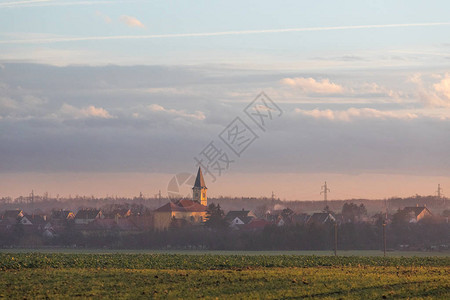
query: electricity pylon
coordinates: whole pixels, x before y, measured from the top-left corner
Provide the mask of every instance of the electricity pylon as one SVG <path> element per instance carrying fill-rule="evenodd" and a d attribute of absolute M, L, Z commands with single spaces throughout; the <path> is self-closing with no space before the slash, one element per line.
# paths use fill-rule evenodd
<path fill-rule="evenodd" d="M 320 188 L 322 189 L 320 193 L 321 194 L 325 195 L 324 196 L 325 207 L 327 204 L 327 193 L 331 191 L 330 190 L 327 186 L 327 182 L 325 181 L 324 185 Z"/>

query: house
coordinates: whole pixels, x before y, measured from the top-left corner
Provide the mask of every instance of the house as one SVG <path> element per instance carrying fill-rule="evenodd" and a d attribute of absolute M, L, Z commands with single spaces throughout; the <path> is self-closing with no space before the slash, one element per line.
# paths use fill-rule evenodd
<path fill-rule="evenodd" d="M 30 214 L 26 214 L 23 216 L 27 217 L 27 218 L 32 224 L 36 225 L 40 225 L 44 226 L 47 221 L 47 217 L 46 215 L 34 214 L 28 215 Z"/>
<path fill-rule="evenodd" d="M 234 229 L 238 229 L 245 225 L 249 223 L 254 219 L 256 219 L 256 217 L 254 213 L 253 212 L 242 209 L 241 211 L 229 211 L 225 217 L 225 219 L 228 223 L 230 227 Z"/>
<path fill-rule="evenodd" d="M 18 223 L 19 223 L 26 226 L 31 226 L 34 224 L 26 217 L 28 216 L 23 216 L 22 218 L 18 219 Z"/>
<path fill-rule="evenodd" d="M 117 225 L 114 219 L 107 218 L 101 219 L 102 218 L 97 218 L 88 224 L 85 228 L 89 231 L 111 231 L 116 229 Z"/>
<path fill-rule="evenodd" d="M 30 214 L 32 215 L 25 214 L 21 221 L 22 224 L 27 225 L 32 225 L 32 230 L 30 227 L 29 231 L 34 231 L 39 233 L 43 232 L 45 226 L 47 222 L 47 218 L 46 215 L 34 214 Z M 27 220 L 24 222 L 25 217 Z"/>
<path fill-rule="evenodd" d="M 50 222 L 47 222 L 44 226 L 42 234 L 42 236 L 49 239 L 53 238 L 57 236 L 57 234 L 55 230 Z"/>
<path fill-rule="evenodd" d="M 331 224 L 335 222 L 337 222 L 336 221 L 335 217 L 331 214 L 326 212 L 321 212 L 323 213 L 315 213 L 308 219 L 307 224 L 314 224 L 318 225 L 327 224 Z"/>
<path fill-rule="evenodd" d="M 426 218 L 431 217 L 433 216 L 426 206 L 422 206 L 422 207 L 417 206 L 415 207 L 405 207 L 402 212 L 404 213 L 407 218 L 409 223 L 416 223 Z"/>
<path fill-rule="evenodd" d="M 116 222 L 118 230 L 124 232 L 137 232 L 141 231 L 141 230 L 135 222 L 130 218 L 123 218 L 119 219 L 116 219 Z"/>
<path fill-rule="evenodd" d="M 293 225 L 303 225 L 307 224 L 310 217 L 312 217 L 308 214 L 304 213 L 299 213 L 301 214 L 296 214 L 292 217 L 292 221 Z"/>
<path fill-rule="evenodd" d="M 295 214 L 290 208 L 284 208 L 286 209 L 278 210 L 268 211 L 265 216 L 266 220 L 270 222 L 272 222 L 278 226 L 292 225 Z"/>
<path fill-rule="evenodd" d="M 159 230 L 165 230 L 169 228 L 172 222 L 179 224 L 200 224 L 206 221 L 207 209 L 207 190 L 202 173 L 201 168 L 199 167 L 193 188 L 193 200 L 184 199 L 173 202 L 172 201 L 156 209 L 153 214 L 154 229 Z"/>
<path fill-rule="evenodd" d="M 154 213 L 152 212 L 145 212 L 147 213 L 137 216 L 133 216 L 133 215 L 127 218 L 128 219 L 132 222 L 142 231 L 144 231 L 153 230 L 154 226 Z"/>
<path fill-rule="evenodd" d="M 30 215 L 26 216 L 23 212 L 22 210 L 18 209 L 14 210 L 6 210 L 3 215 L 2 217 L 2 221 L 6 223 L 15 224 L 20 224 L 28 226 L 34 225 L 33 224 L 30 220 Z"/>
<path fill-rule="evenodd" d="M 258 231 L 262 230 L 267 226 L 272 224 L 272 223 L 266 220 L 262 219 L 252 219 L 250 222 L 242 226 L 242 230 L 247 231 Z"/>
<path fill-rule="evenodd" d="M 115 219 L 124 218 L 131 216 L 132 213 L 130 209 L 124 208 L 117 208 L 119 209 L 115 209 L 108 213 L 108 217 L 111 218 Z"/>
<path fill-rule="evenodd" d="M 16 221 L 21 219 L 24 215 L 23 211 L 19 209 L 15 209 L 17 210 L 7 210 L 3 213 L 2 218 L 2 220 Z"/>
<path fill-rule="evenodd" d="M 72 211 L 68 210 L 54 210 L 51 212 L 50 219 L 53 220 L 65 220 L 63 221 L 71 220 L 75 218 L 75 214 Z"/>
<path fill-rule="evenodd" d="M 134 232 L 141 231 L 129 218 L 103 218 L 105 219 L 98 218 L 93 221 L 87 225 L 84 231 L 88 232 L 97 231 L 117 231 Z"/>
<path fill-rule="evenodd" d="M 7 210 L 4 212 L 0 221 L 0 232 L 9 232 L 18 226 L 25 232 L 29 233 L 33 232 L 37 230 L 37 228 L 30 219 L 33 218 L 29 215 L 25 215 L 22 210 L 18 209 L 14 210 Z"/>
<path fill-rule="evenodd" d="M 79 211 L 78 211 L 74 219 L 75 224 L 80 225 L 85 225 L 90 223 L 97 219 L 103 219 L 103 215 L 101 211 L 97 209 L 83 209 Z"/>

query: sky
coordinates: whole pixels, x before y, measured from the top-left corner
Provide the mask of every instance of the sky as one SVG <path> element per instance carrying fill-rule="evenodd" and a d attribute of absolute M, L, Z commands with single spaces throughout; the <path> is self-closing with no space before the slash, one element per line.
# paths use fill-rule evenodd
<path fill-rule="evenodd" d="M 147 196 L 177 192 L 184 195 L 190 191 L 189 180 L 183 174 L 195 173 L 199 164 L 203 167 L 210 196 L 270 196 L 272 192 L 282 200 L 318 200 L 325 180 L 330 188 L 329 199 L 371 198 L 435 194 L 439 183 L 445 191 L 450 184 L 450 22 L 448 1 L 228 1 L 9 1 L 0 1 L 0 197 L 48 193 L 52 195 L 137 196 L 141 192 Z"/>

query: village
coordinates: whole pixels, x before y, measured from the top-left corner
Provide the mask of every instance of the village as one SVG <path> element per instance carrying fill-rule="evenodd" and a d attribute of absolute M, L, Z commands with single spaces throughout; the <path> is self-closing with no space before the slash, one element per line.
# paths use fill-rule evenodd
<path fill-rule="evenodd" d="M 0 236 L 1 246 L 6 246 L 14 244 L 23 245 L 39 245 L 52 244 L 51 240 L 57 240 L 75 234 L 84 237 L 101 237 L 113 233 L 123 236 L 131 236 L 148 232 L 158 232 L 205 228 L 209 230 L 231 231 L 245 233 L 257 233 L 271 227 L 280 228 L 296 227 L 309 228 L 330 228 L 334 226 L 356 225 L 361 224 L 378 228 L 395 223 L 405 227 L 415 224 L 441 224 L 448 227 L 448 210 L 440 215 L 434 215 L 425 205 L 408 206 L 397 210 L 393 215 L 386 212 L 379 212 L 373 215 L 368 214 L 364 204 L 357 204 L 350 202 L 344 203 L 340 212 L 334 212 L 327 206 L 320 211 L 309 214 L 304 212 L 297 212 L 288 207 L 281 208 L 275 205 L 264 210 L 253 211 L 249 209 L 231 210 L 225 212 L 221 209 L 220 204 L 208 203 L 207 190 L 201 168 L 199 168 L 192 191 L 192 199 L 180 199 L 169 202 L 153 210 L 141 205 L 117 204 L 108 205 L 102 208 L 83 208 L 77 211 L 65 209 L 52 210 L 48 213 L 39 214 L 26 212 L 19 208 L 0 212 Z M 445 242 L 438 245 L 429 245 L 429 247 L 447 249 L 448 238 Z M 24 243 L 19 240 L 24 239 L 28 241 Z"/>

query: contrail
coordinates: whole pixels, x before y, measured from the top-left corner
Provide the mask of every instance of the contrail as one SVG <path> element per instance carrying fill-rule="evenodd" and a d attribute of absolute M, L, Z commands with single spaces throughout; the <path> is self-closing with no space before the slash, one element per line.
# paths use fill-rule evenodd
<path fill-rule="evenodd" d="M 128 2 L 126 3 L 134 2 L 138 2 L 138 0 L 134 1 L 130 0 L 128 1 L 122 0 L 124 1 L 99 0 L 101 1 L 65 1 L 43 0 L 31 0 L 27 1 L 17 1 L 0 3 L 0 8 L 4 7 L 7 8 L 35 7 L 50 6 L 63 6 L 86 5 L 110 4 L 121 3 Z"/>
<path fill-rule="evenodd" d="M 11 7 L 24 6 L 37 4 L 41 4 L 47 2 L 51 2 L 51 0 L 30 0 L 28 1 L 17 1 L 0 3 L 0 7 Z"/>
<path fill-rule="evenodd" d="M 365 25 L 344 26 L 322 27 L 293 28 L 283 29 L 248 30 L 240 31 L 230 31 L 199 33 L 160 34 L 154 35 L 137 35 L 103 36 L 81 37 L 65 37 L 42 39 L 28 39 L 6 40 L 0 41 L 0 44 L 28 44 L 51 43 L 86 41 L 115 40 L 129 40 L 150 39 L 173 38 L 196 37 L 211 37 L 218 36 L 241 35 L 261 34 L 270 33 L 306 32 L 319 31 L 344 30 L 367 29 L 389 28 L 412 27 L 443 26 L 450 25 L 450 22 L 441 22 L 439 23 L 421 23 L 399 24 Z"/>

